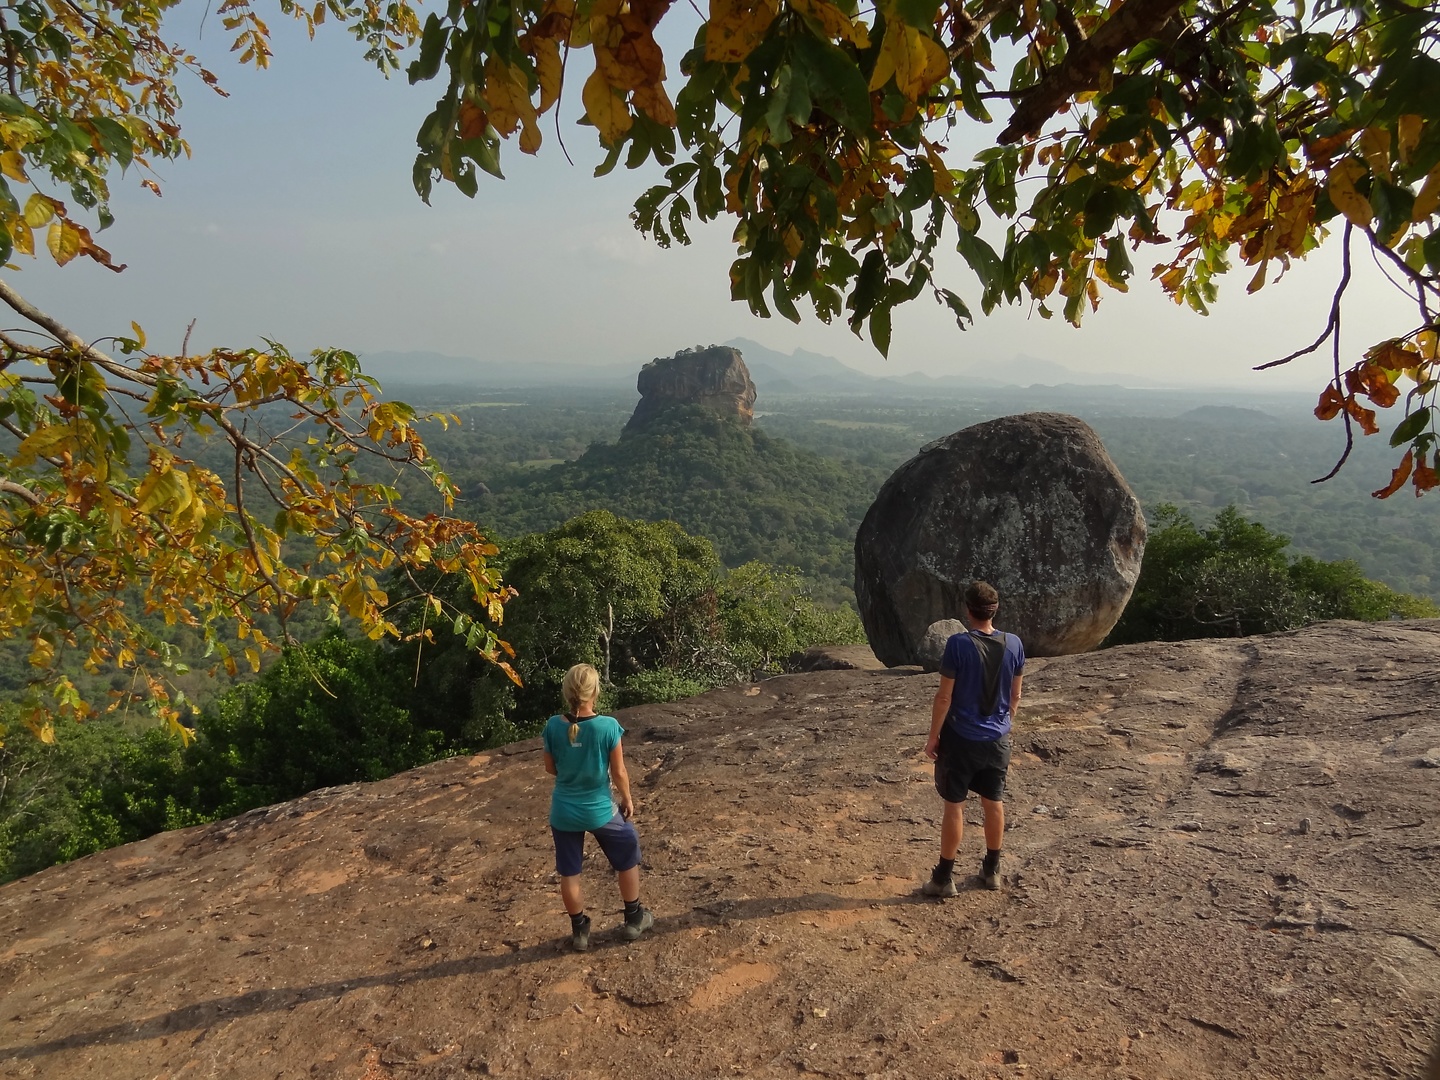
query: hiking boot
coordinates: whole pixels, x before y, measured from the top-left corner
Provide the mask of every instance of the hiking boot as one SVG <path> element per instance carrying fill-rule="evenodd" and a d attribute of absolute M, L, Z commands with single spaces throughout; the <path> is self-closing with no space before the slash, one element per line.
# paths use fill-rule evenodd
<path fill-rule="evenodd" d="M 926 880 L 922 887 L 922 893 L 927 896 L 945 898 L 957 896 L 957 889 L 952 878 L 947 878 L 941 883 L 932 878 Z"/>
<path fill-rule="evenodd" d="M 579 952 L 588 951 L 590 940 L 591 920 L 587 915 L 578 927 L 572 925 L 572 931 L 570 943 L 573 950 Z"/>
<path fill-rule="evenodd" d="M 627 941 L 637 940 L 644 932 L 652 927 L 654 923 L 654 916 L 650 910 L 642 908 L 639 916 L 633 923 L 628 917 L 620 928 L 620 934 Z"/>
<path fill-rule="evenodd" d="M 1000 879 L 998 870 L 998 866 L 992 868 L 982 865 L 978 879 L 981 887 L 992 891 L 1000 889 Z"/>

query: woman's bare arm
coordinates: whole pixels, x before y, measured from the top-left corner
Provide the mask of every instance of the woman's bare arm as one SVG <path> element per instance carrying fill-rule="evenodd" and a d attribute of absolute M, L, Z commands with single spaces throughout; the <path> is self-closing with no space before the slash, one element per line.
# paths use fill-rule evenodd
<path fill-rule="evenodd" d="M 621 815 L 628 820 L 633 816 L 634 808 L 630 790 L 630 783 L 623 756 L 622 744 L 618 741 L 609 755 L 609 767 L 612 781 L 619 795 L 618 804 Z"/>

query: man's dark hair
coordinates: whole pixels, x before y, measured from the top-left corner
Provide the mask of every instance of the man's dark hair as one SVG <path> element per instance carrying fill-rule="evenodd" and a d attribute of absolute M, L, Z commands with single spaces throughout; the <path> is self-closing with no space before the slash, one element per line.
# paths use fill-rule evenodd
<path fill-rule="evenodd" d="M 992 618 L 998 610 L 999 602 L 998 592 L 987 581 L 975 580 L 967 587 L 964 597 L 965 606 L 971 615 L 980 619 Z"/>

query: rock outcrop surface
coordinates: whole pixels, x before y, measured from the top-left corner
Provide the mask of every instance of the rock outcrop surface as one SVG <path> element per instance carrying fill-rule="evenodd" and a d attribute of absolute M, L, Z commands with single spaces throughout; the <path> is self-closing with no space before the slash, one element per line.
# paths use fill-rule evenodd
<path fill-rule="evenodd" d="M 935 622 L 961 616 L 964 589 L 973 578 L 988 580 L 1002 595 L 997 627 L 1020 635 L 1030 656 L 1055 656 L 1086 651 L 1097 646 L 1119 618 L 1139 574 L 1146 527 L 1139 503 L 1091 428 L 1076 417 L 1051 413 L 1032 413 L 985 422 L 931 443 L 889 477 L 863 521 L 856 539 L 856 595 L 870 643 L 880 661 L 893 665 L 921 663 L 920 649 L 928 628 Z"/>
<path fill-rule="evenodd" d="M 713 346 L 653 360 L 642 368 L 638 376 L 637 387 L 642 396 L 627 425 L 627 429 L 642 426 L 665 409 L 675 405 L 698 405 L 735 419 L 746 426 L 752 423 L 756 389 L 739 351 L 729 347 Z"/>
<path fill-rule="evenodd" d="M 984 840 L 967 828 L 957 866 L 962 893 L 944 902 L 919 895 L 939 847 L 941 808 L 922 749 L 937 677 L 894 670 L 831 670 L 785 677 L 620 713 L 645 857 L 641 894 L 658 919 L 638 943 L 622 943 L 613 875 L 592 845 L 583 882 L 595 929 L 589 954 L 569 953 L 546 816 L 550 788 L 537 739 L 116 848 L 0 887 L 0 1076 L 8 1080 L 292 1080 L 603 1080 L 693 1080 L 697 1077 L 1022 1080 L 1343 1080 L 1422 1077 L 1440 993 L 1440 772 L 1415 767 L 1416 756 L 1440 743 L 1436 690 L 1440 621 L 1371 625 L 1335 623 L 1259 638 L 1149 644 L 1032 662 L 1015 731 L 1001 892 L 974 888 Z M 1214 771 L 1215 754 L 1247 762 L 1240 777 Z"/>

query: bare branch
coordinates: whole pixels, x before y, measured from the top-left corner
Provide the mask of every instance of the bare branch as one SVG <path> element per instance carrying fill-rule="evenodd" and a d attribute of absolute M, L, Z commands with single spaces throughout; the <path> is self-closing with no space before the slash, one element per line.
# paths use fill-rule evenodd
<path fill-rule="evenodd" d="M 1087 37 L 1083 29 L 1079 25 L 1072 10 L 1068 4 L 1061 2 L 1056 2 L 1056 20 L 1065 36 L 1071 50 L 1079 49 L 1086 42 Z"/>
<path fill-rule="evenodd" d="M 153 376 L 140 372 L 121 363 L 89 344 L 54 318 L 36 308 L 26 300 L 5 281 L 0 278 L 0 298 L 20 315 L 35 324 L 45 329 L 61 345 L 74 351 L 115 376 L 153 386 L 159 381 Z"/>
<path fill-rule="evenodd" d="M 0 493 L 15 495 L 27 501 L 32 505 L 37 506 L 42 504 L 43 500 L 35 493 L 25 486 L 0 477 Z"/>
<path fill-rule="evenodd" d="M 1353 225 L 1347 221 L 1342 243 L 1342 275 L 1333 297 L 1329 315 L 1323 331 L 1312 344 L 1296 351 L 1280 359 L 1256 366 L 1253 370 L 1261 371 L 1284 365 L 1316 351 L 1328 339 L 1334 336 L 1336 349 L 1334 385 L 1341 387 L 1339 368 L 1338 347 L 1341 305 L 1344 294 L 1351 280 L 1351 266 L 1350 247 Z"/>

